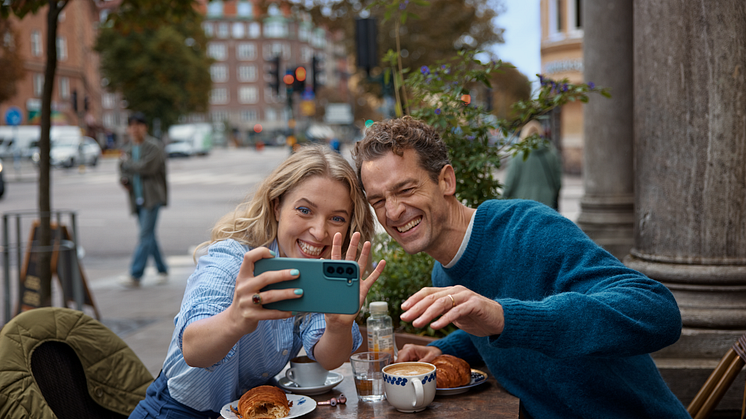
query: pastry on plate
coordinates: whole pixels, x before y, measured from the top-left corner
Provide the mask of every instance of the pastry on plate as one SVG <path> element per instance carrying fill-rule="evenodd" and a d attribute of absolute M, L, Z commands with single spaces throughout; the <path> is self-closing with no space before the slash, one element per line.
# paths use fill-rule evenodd
<path fill-rule="evenodd" d="M 469 364 L 463 359 L 450 355 L 443 354 L 435 358 L 431 363 L 436 366 L 436 388 L 453 388 L 468 385 L 471 381 L 471 369 Z"/>
<path fill-rule="evenodd" d="M 277 387 L 269 385 L 264 385 L 253 388 L 242 395 L 238 403 L 238 413 L 245 419 L 276 419 L 283 418 L 289 415 L 290 410 L 288 400 L 284 392 Z"/>

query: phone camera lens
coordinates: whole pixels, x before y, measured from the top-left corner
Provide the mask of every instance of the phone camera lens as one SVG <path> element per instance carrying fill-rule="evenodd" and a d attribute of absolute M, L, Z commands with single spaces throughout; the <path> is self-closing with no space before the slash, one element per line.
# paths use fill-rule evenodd
<path fill-rule="evenodd" d="M 350 267 L 349 266 L 346 270 L 346 272 L 348 275 L 352 275 L 354 273 L 354 269 Z"/>
<path fill-rule="evenodd" d="M 337 270 L 337 274 L 343 274 L 344 272 L 344 268 L 342 267 L 337 267 L 336 272 Z"/>
<path fill-rule="evenodd" d="M 326 270 L 328 274 L 333 274 L 335 270 L 334 267 L 330 266 L 326 268 Z"/>

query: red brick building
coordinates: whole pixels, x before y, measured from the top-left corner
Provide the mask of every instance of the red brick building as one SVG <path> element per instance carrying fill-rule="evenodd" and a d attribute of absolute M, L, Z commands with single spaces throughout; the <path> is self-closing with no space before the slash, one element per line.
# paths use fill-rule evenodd
<path fill-rule="evenodd" d="M 58 63 L 52 98 L 52 125 L 73 125 L 82 127 L 93 137 L 101 132 L 101 81 L 98 56 L 93 50 L 99 21 L 99 10 L 96 2 L 91 0 L 70 1 L 60 14 L 58 28 L 57 46 Z M 44 81 L 44 74 L 46 61 L 47 7 L 43 7 L 35 14 L 26 15 L 22 20 L 10 17 L 18 37 L 14 41 L 22 59 L 25 76 L 16 83 L 17 92 L 14 97 L 0 104 L 0 114 L 4 115 L 9 107 L 14 106 L 22 110 L 22 125 L 40 124 L 41 99 Z M 6 123 L 3 116 L 2 124 Z"/>

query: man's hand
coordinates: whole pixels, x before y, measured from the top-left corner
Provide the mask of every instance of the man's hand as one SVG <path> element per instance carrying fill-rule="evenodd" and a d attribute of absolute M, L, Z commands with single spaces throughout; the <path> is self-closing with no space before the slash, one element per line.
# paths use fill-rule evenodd
<path fill-rule="evenodd" d="M 442 354 L 442 352 L 438 347 L 432 346 L 426 346 L 410 344 L 405 344 L 398 353 L 396 362 L 404 362 L 413 361 L 430 362 L 438 356 Z"/>
<path fill-rule="evenodd" d="M 414 327 L 419 328 L 425 327 L 431 322 L 430 327 L 437 330 L 453 323 L 462 330 L 475 336 L 490 336 L 502 333 L 504 326 L 504 319 L 502 306 L 495 301 L 482 296 L 462 286 L 439 288 L 430 287 L 424 288 L 413 295 L 402 304 L 402 308 L 405 312 L 400 316 L 402 321 L 411 322 Z M 438 321 L 432 321 L 439 317 Z"/>

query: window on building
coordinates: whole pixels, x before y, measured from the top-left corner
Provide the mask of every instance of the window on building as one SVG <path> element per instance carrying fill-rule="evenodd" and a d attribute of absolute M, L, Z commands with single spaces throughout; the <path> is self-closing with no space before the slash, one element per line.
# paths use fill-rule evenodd
<path fill-rule="evenodd" d="M 115 105 L 116 99 L 116 95 L 111 93 L 104 93 L 102 96 L 102 107 L 105 109 L 113 109 Z"/>
<path fill-rule="evenodd" d="M 313 49 L 306 46 L 305 46 L 301 48 L 301 56 L 300 58 L 302 63 L 307 63 L 311 62 L 314 53 Z"/>
<path fill-rule="evenodd" d="M 245 42 L 243 43 L 239 43 L 236 48 L 237 48 L 236 55 L 239 60 L 255 60 L 257 55 L 256 46 L 254 43 Z"/>
<path fill-rule="evenodd" d="M 284 19 L 274 19 L 264 23 L 264 38 L 286 38 L 288 30 L 287 28 L 287 24 Z"/>
<path fill-rule="evenodd" d="M 258 119 L 258 113 L 256 110 L 250 109 L 246 109 L 241 111 L 241 121 L 246 122 L 250 122 L 257 121 Z"/>
<path fill-rule="evenodd" d="M 278 5 L 273 3 L 268 6 L 268 15 L 271 16 L 281 16 L 281 12 L 278 6 L 276 6 Z"/>
<path fill-rule="evenodd" d="M 217 83 L 224 82 L 228 81 L 228 69 L 226 65 L 220 64 L 213 64 L 210 68 L 210 73 L 212 81 Z"/>
<path fill-rule="evenodd" d="M 282 49 L 282 58 L 285 60 L 291 60 L 292 56 L 291 44 L 287 43 L 283 43 L 281 47 Z"/>
<path fill-rule="evenodd" d="M 103 114 L 103 126 L 109 129 L 112 129 L 116 127 L 116 122 L 114 114 L 108 112 Z"/>
<path fill-rule="evenodd" d="M 211 90 L 210 101 L 211 104 L 223 104 L 228 103 L 229 96 L 228 95 L 228 90 L 225 88 L 215 88 Z"/>
<path fill-rule="evenodd" d="M 245 37 L 245 24 L 242 22 L 234 22 L 231 27 L 232 37 L 236 39 L 241 39 Z"/>
<path fill-rule="evenodd" d="M 202 26 L 204 32 L 207 37 L 211 37 L 214 36 L 214 32 L 213 23 L 211 22 L 203 22 Z"/>
<path fill-rule="evenodd" d="M 298 31 L 298 39 L 303 42 L 307 42 L 309 38 L 311 26 L 304 22 L 300 24 Z"/>
<path fill-rule="evenodd" d="M 265 120 L 270 121 L 276 121 L 277 119 L 277 112 L 275 109 L 271 108 L 266 108 L 265 111 Z"/>
<path fill-rule="evenodd" d="M 214 1 L 209 2 L 207 6 L 207 15 L 211 17 L 219 17 L 223 15 L 223 1 L 218 0 L 214 0 Z"/>
<path fill-rule="evenodd" d="M 251 2 L 242 0 L 237 2 L 237 15 L 240 17 L 250 17 L 253 15 L 252 6 Z"/>
<path fill-rule="evenodd" d="M 58 36 L 56 39 L 57 53 L 57 57 L 58 61 L 66 61 L 67 59 L 67 49 L 66 38 L 62 36 Z"/>
<path fill-rule="evenodd" d="M 263 56 L 265 60 L 272 60 L 275 56 L 283 54 L 283 48 L 281 43 L 277 42 L 270 43 L 263 43 Z"/>
<path fill-rule="evenodd" d="M 32 55 L 36 57 L 41 56 L 43 51 L 42 48 L 42 43 L 41 32 L 37 30 L 33 30 L 31 33 L 31 51 Z"/>
<path fill-rule="evenodd" d="M 257 88 L 252 86 L 243 86 L 239 88 L 239 103 L 258 103 L 258 95 Z"/>
<path fill-rule="evenodd" d="M 261 35 L 261 24 L 257 22 L 253 22 L 249 24 L 249 37 L 253 39 L 259 38 Z"/>
<path fill-rule="evenodd" d="M 220 22 L 219 24 L 218 22 L 217 36 L 220 38 L 228 38 L 229 34 L 229 24 L 226 22 Z"/>
<path fill-rule="evenodd" d="M 35 73 L 33 77 L 33 90 L 34 96 L 39 97 L 42 95 L 44 83 L 44 75 L 40 73 Z"/>
<path fill-rule="evenodd" d="M 70 98 L 70 83 L 68 78 L 66 77 L 60 77 L 59 82 L 59 95 L 60 99 L 66 100 L 66 99 Z"/>
<path fill-rule="evenodd" d="M 215 110 L 210 113 L 211 118 L 212 122 L 220 122 L 227 121 L 229 118 L 229 114 L 227 110 Z"/>
<path fill-rule="evenodd" d="M 238 67 L 238 75 L 239 81 L 244 82 L 249 82 L 256 81 L 257 75 L 257 70 L 256 66 L 252 65 L 242 65 Z"/>
<path fill-rule="evenodd" d="M 222 61 L 226 60 L 227 56 L 226 45 L 221 43 L 208 43 L 208 49 L 207 54 L 212 58 L 218 61 Z"/>
<path fill-rule="evenodd" d="M 572 30 L 577 31 L 582 30 L 583 26 L 582 23 L 582 6 L 583 0 L 569 0 L 569 4 L 570 8 L 568 15 L 569 15 L 569 26 Z"/>
<path fill-rule="evenodd" d="M 556 21 L 556 26 L 557 32 L 563 32 L 565 28 L 564 27 L 564 16 L 563 16 L 565 11 L 564 9 L 564 5 L 565 1 L 563 0 L 556 0 L 557 6 L 556 5 L 557 12 L 555 17 Z"/>

